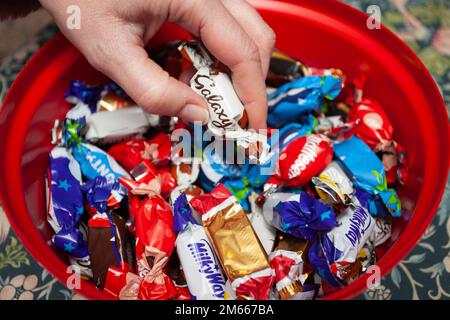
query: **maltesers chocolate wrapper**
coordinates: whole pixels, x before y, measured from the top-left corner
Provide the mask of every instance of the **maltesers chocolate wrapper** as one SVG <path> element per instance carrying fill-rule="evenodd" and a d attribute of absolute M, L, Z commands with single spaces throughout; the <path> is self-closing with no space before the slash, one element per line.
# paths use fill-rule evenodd
<path fill-rule="evenodd" d="M 353 205 L 349 207 L 337 217 L 338 226 L 334 228 L 326 234 L 319 235 L 312 243 L 309 253 L 309 260 L 316 273 L 330 285 L 337 287 L 346 285 L 350 280 L 356 276 L 353 271 L 360 269 L 361 265 L 356 264 L 358 254 L 371 235 L 375 225 L 375 220 L 370 214 L 365 207 L 361 206 L 358 199 L 358 188 L 353 201 Z"/>
<path fill-rule="evenodd" d="M 249 158 L 255 160 L 262 162 L 266 160 L 269 149 L 266 137 L 258 133 L 243 129 L 240 124 L 246 117 L 243 105 L 236 93 L 230 78 L 226 73 L 215 70 L 213 66 L 214 62 L 202 44 L 198 42 L 193 41 L 189 42 L 184 42 L 179 46 L 179 50 L 186 60 L 192 63 L 197 72 L 190 81 L 191 88 L 197 93 L 203 97 L 207 103 L 210 117 L 208 124 L 208 129 L 216 136 L 237 141 L 237 146 L 250 151 Z"/>
<path fill-rule="evenodd" d="M 320 134 L 314 134 L 306 136 L 298 137 L 288 142 L 280 152 L 278 162 L 278 171 L 267 181 L 266 185 L 283 185 L 287 187 L 300 187 L 309 182 L 312 178 L 323 170 L 331 162 L 333 155 L 333 147 L 330 140 L 325 136 Z M 265 190 L 270 188 L 265 186 Z"/>
<path fill-rule="evenodd" d="M 312 277 L 313 270 L 308 266 L 305 260 L 307 259 L 307 252 L 309 245 L 308 241 L 295 238 L 288 235 L 283 235 L 277 246 L 269 257 L 271 267 L 275 270 L 276 278 L 276 288 L 280 299 L 285 300 L 309 300 L 314 298 L 316 289 L 314 286 L 306 283 Z"/>
<path fill-rule="evenodd" d="M 352 183 L 346 174 L 340 166 L 338 162 L 333 161 L 317 176 L 312 178 L 312 182 L 315 186 L 315 188 L 318 194 L 323 201 L 328 204 L 336 204 L 338 203 L 347 204 L 347 205 L 351 203 L 351 199 L 353 195 L 353 187 Z"/>
<path fill-rule="evenodd" d="M 370 213 L 375 216 L 385 216 L 389 214 L 395 217 L 401 216 L 401 204 L 396 191 L 387 186 L 386 176 L 384 167 L 382 163 L 375 153 L 371 150 L 367 144 L 358 137 L 355 136 L 345 141 L 334 144 L 334 151 L 336 158 L 351 178 L 354 186 L 361 188 L 371 196 L 365 201 L 360 201 L 363 205 L 367 205 Z"/>
<path fill-rule="evenodd" d="M 186 280 L 193 300 L 224 299 L 225 285 L 226 279 L 223 274 L 219 262 L 212 245 L 209 240 L 202 225 L 201 227 L 192 216 L 191 209 L 184 192 L 175 201 L 173 205 L 174 219 L 174 227 L 175 231 L 179 232 L 176 242 L 177 252 L 185 274 Z"/>
<path fill-rule="evenodd" d="M 49 223 L 55 232 L 52 240 L 55 246 L 67 255 L 71 263 L 79 266 L 82 274 L 92 276 L 86 238 L 79 228 L 80 221 L 84 212 L 83 199 L 83 195 L 80 187 L 82 180 L 80 166 L 64 147 L 54 147 L 50 153 L 49 164 L 49 169 L 47 177 L 47 208 L 48 206 L 47 218 Z"/>
<path fill-rule="evenodd" d="M 342 79 L 331 75 L 327 76 L 306 76 L 285 84 L 272 93 L 268 97 L 268 124 L 274 128 L 279 128 L 298 119 L 306 113 L 320 110 L 324 99 L 332 100 L 336 98 L 342 89 Z"/>
<path fill-rule="evenodd" d="M 192 206 L 202 217 L 203 224 L 206 232 L 220 260 L 226 274 L 238 296 L 245 296 L 257 299 L 267 299 L 274 280 L 274 274 L 269 265 L 267 257 L 263 248 L 248 218 L 232 194 L 221 183 L 209 194 L 201 195 L 193 198 L 190 202 Z"/>

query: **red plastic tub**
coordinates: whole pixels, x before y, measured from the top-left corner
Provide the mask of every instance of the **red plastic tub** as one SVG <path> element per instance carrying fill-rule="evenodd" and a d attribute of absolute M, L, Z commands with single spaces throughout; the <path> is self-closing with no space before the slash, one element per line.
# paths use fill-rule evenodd
<path fill-rule="evenodd" d="M 409 181 L 399 192 L 405 209 L 411 213 L 396 223 L 396 241 L 378 262 L 382 275 L 388 273 L 415 245 L 431 221 L 441 199 L 449 169 L 449 129 L 447 112 L 436 85 L 423 65 L 410 49 L 386 29 L 370 30 L 366 28 L 367 16 L 337 1 L 323 0 L 319 1 L 251 1 L 277 34 L 277 48 L 315 67 L 340 67 L 350 78 L 363 70 L 367 75 L 366 96 L 376 98 L 385 109 L 395 128 L 395 137 L 405 148 L 411 164 Z M 24 68 L 12 86 L 3 104 L 0 115 L 0 191 L 2 203 L 15 232 L 33 256 L 58 279 L 65 283 L 69 275 L 66 271 L 67 264 L 63 257 L 49 246 L 52 232 L 46 220 L 44 177 L 48 164 L 48 153 L 52 147 L 50 143 L 50 131 L 56 118 L 62 119 L 69 107 L 62 97 L 72 79 L 81 79 L 93 83 L 104 80 L 103 76 L 91 68 L 78 51 L 63 36 L 58 35 L 41 49 Z M 331 293 L 325 297 L 331 299 L 351 298 L 366 289 L 366 276 L 346 287 Z M 167 24 L 150 45 L 187 37 L 186 32 Z M 83 282 L 79 292 L 89 298 L 102 299 L 105 295 L 88 282 Z"/>

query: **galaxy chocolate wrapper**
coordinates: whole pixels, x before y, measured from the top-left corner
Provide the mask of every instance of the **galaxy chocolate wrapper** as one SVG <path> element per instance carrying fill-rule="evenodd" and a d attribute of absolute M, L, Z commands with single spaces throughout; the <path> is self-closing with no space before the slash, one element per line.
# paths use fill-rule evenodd
<path fill-rule="evenodd" d="M 218 256 L 223 268 L 235 291 L 237 296 L 249 297 L 257 300 L 268 299 L 270 288 L 272 287 L 274 279 L 274 274 L 269 265 L 267 256 L 247 216 L 232 194 L 220 183 L 210 194 L 202 195 L 193 198 L 190 202 L 192 206 L 202 217 L 203 224 L 206 232 Z"/>
<path fill-rule="evenodd" d="M 178 233 L 176 244 L 177 253 L 184 271 L 187 283 L 192 299 L 197 300 L 224 299 L 226 277 L 225 279 L 219 262 L 212 245 L 209 240 L 202 225 L 201 227 L 192 216 L 191 209 L 184 192 L 175 201 L 173 205 L 174 219 L 174 228 Z"/>

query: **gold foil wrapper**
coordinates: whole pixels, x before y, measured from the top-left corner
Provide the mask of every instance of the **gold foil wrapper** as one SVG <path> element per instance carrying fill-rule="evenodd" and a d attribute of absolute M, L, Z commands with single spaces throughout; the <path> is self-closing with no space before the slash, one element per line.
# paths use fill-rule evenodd
<path fill-rule="evenodd" d="M 283 300 L 287 300 L 296 294 L 296 293 L 301 292 L 303 291 L 303 287 L 299 281 L 296 281 L 283 288 L 279 291 L 280 299 Z"/>
<path fill-rule="evenodd" d="M 211 217 L 203 222 L 206 231 L 213 244 L 227 276 L 230 282 L 242 277 L 264 269 L 269 268 L 268 258 L 257 236 L 247 216 L 239 204 L 236 202 L 221 210 Z"/>
<path fill-rule="evenodd" d="M 98 105 L 98 111 L 114 111 L 118 109 L 126 108 L 134 104 L 131 101 L 120 96 L 112 92 L 107 93 L 102 99 L 99 100 Z"/>

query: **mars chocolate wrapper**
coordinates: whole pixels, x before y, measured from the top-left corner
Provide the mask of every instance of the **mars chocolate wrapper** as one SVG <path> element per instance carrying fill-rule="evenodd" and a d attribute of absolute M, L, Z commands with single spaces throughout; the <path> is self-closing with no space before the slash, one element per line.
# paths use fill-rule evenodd
<path fill-rule="evenodd" d="M 395 217 L 401 216 L 401 203 L 396 191 L 387 186 L 386 176 L 384 167 L 382 163 L 375 153 L 371 150 L 367 144 L 359 138 L 355 136 L 345 141 L 334 144 L 334 152 L 337 159 L 351 178 L 354 185 L 362 189 L 371 195 L 367 200 L 367 205 L 370 213 L 375 216 L 385 216 L 389 214 Z"/>
<path fill-rule="evenodd" d="M 177 253 L 184 271 L 187 283 L 193 300 L 224 299 L 224 288 L 226 280 L 222 272 L 219 262 L 212 245 L 209 240 L 202 225 L 201 227 L 192 216 L 191 209 L 184 192 L 175 201 L 173 205 L 174 217 L 174 228 L 178 233 L 176 243 Z"/>
<path fill-rule="evenodd" d="M 48 192 L 48 205 L 47 220 L 55 232 L 52 241 L 57 248 L 65 253 L 70 258 L 72 256 L 74 261 L 84 261 L 84 265 L 79 265 L 83 274 L 90 275 L 89 264 L 89 257 L 87 243 L 84 235 L 79 228 L 80 221 L 84 211 L 82 191 L 80 187 L 82 180 L 80 166 L 64 147 L 54 147 L 50 154 L 49 161 L 49 170 L 47 178 Z"/>
<path fill-rule="evenodd" d="M 309 260 L 316 273 L 330 285 L 339 287 L 348 284 L 344 276 L 348 270 L 349 266 L 356 262 L 358 253 L 362 248 L 371 235 L 375 225 L 375 220 L 370 214 L 367 209 L 359 204 L 358 200 L 354 200 L 355 205 L 349 207 L 337 217 L 338 226 L 327 233 L 319 236 L 313 241 L 309 253 Z"/>
<path fill-rule="evenodd" d="M 268 299 L 270 288 L 273 286 L 274 276 L 273 270 L 270 268 L 266 254 L 247 216 L 232 194 L 228 190 L 224 185 L 220 184 L 209 194 L 201 195 L 193 198 L 190 202 L 192 206 L 202 217 L 203 224 L 207 234 L 217 254 L 226 274 L 238 296 L 246 296 L 255 299 Z"/>

